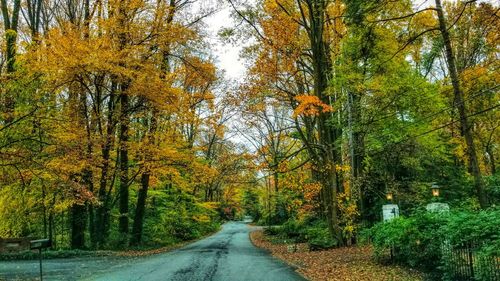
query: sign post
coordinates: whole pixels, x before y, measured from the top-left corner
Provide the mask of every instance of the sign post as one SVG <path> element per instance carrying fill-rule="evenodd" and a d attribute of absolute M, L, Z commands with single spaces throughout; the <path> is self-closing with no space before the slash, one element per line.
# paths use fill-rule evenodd
<path fill-rule="evenodd" d="M 42 259 L 42 249 L 44 249 L 50 247 L 51 247 L 51 240 L 49 239 L 42 239 L 38 240 L 34 240 L 30 241 L 30 249 L 33 250 L 38 249 L 39 251 L 39 257 L 40 275 L 40 281 L 43 281 Z"/>

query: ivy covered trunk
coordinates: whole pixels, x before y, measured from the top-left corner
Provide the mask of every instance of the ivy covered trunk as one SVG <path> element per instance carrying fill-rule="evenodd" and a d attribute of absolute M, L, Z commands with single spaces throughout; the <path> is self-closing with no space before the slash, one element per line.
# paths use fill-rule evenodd
<path fill-rule="evenodd" d="M 7 0 L 1 0 L 0 3 L 2 14 L 5 32 L 5 52 L 6 68 L 7 74 L 12 74 L 15 72 L 15 68 L 17 48 L 16 46 L 18 34 L 18 25 L 21 2 L 20 0 L 15 0 L 13 4 L 13 10 L 9 12 L 9 8 L 7 5 Z M 4 94 L 4 102 L 5 122 L 6 124 L 10 123 L 14 121 L 15 97 L 15 93 L 11 90 L 7 90 Z"/>

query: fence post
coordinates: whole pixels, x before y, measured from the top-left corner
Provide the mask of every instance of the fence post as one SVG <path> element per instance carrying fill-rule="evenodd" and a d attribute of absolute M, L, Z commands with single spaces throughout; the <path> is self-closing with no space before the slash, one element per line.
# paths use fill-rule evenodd
<path fill-rule="evenodd" d="M 474 278 L 474 270 L 473 253 L 472 254 L 473 249 L 472 242 L 470 241 L 467 243 L 468 247 L 468 256 L 469 260 L 470 274 L 471 274 L 470 276 L 473 281 Z"/>

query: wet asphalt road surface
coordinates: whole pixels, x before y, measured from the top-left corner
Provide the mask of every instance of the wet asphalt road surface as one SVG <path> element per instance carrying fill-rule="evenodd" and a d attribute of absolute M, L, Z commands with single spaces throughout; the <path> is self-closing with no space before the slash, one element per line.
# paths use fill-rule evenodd
<path fill-rule="evenodd" d="M 125 281 L 129 280 L 146 281 L 212 281 L 286 281 L 305 280 L 289 266 L 271 256 L 265 251 L 254 247 L 248 238 L 251 230 L 246 224 L 238 222 L 231 222 L 224 225 L 221 231 L 214 235 L 174 251 L 147 257 L 133 258 L 116 258 L 111 257 L 78 259 L 53 260 L 45 261 L 44 268 L 46 274 L 44 280 L 80 280 Z M 0 262 L 0 280 L 35 280 L 38 269 L 37 261 L 17 261 L 13 262 Z"/>

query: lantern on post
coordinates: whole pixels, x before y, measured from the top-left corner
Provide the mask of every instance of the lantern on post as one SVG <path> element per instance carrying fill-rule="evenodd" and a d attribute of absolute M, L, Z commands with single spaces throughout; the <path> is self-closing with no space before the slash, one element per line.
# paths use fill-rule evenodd
<path fill-rule="evenodd" d="M 432 203 L 427 204 L 426 208 L 428 212 L 437 212 L 442 213 L 449 212 L 450 208 L 448 204 L 447 203 L 437 202 L 439 198 L 440 194 L 440 187 L 437 183 L 433 182 L 431 186 L 432 195 L 434 199 Z"/>
<path fill-rule="evenodd" d="M 394 198 L 393 192 L 389 190 L 386 194 L 386 198 L 388 202 L 388 203 L 382 206 L 382 209 L 383 221 L 387 221 L 397 217 L 399 216 L 399 208 L 397 204 L 392 203 Z"/>
<path fill-rule="evenodd" d="M 436 183 L 432 183 L 431 189 L 432 191 L 432 196 L 437 198 L 438 196 L 439 198 L 440 192 L 440 186 Z"/>
<path fill-rule="evenodd" d="M 391 192 L 387 192 L 386 197 L 386 198 L 390 203 L 393 199 L 393 193 Z"/>

